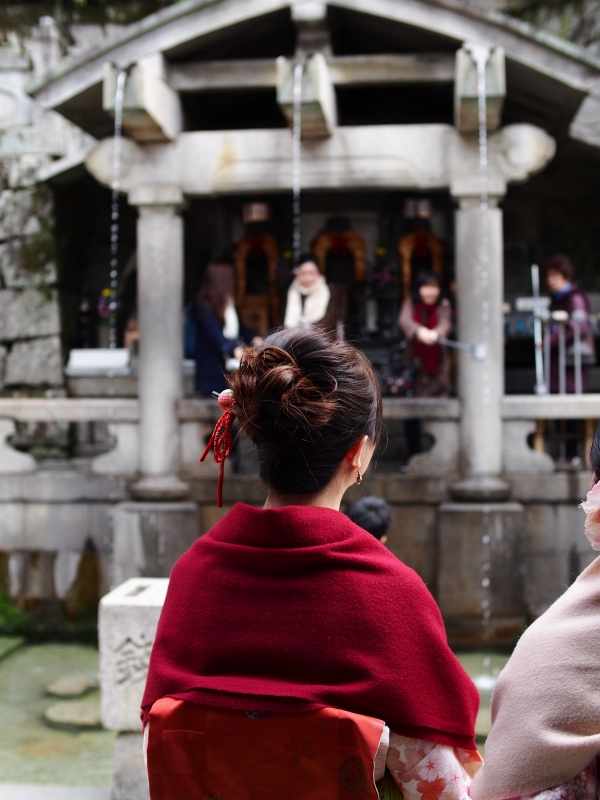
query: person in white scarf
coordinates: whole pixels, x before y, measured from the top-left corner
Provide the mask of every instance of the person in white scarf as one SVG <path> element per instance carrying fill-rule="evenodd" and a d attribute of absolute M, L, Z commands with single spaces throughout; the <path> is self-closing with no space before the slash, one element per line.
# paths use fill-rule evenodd
<path fill-rule="evenodd" d="M 301 256 L 299 265 L 295 272 L 295 278 L 288 291 L 285 317 L 284 322 L 284 327 L 308 327 L 322 321 L 326 314 L 330 298 L 330 292 L 325 279 L 321 274 L 318 266 L 312 255 Z"/>

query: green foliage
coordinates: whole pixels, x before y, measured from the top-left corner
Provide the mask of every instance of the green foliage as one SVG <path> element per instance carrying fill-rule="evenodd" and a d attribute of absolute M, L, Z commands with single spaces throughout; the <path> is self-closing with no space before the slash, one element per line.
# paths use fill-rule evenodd
<path fill-rule="evenodd" d="M 32 621 L 30 615 L 24 610 L 12 602 L 6 594 L 0 594 L 0 633 L 19 633 L 28 630 L 31 626 Z"/>
<path fill-rule="evenodd" d="M 173 5 L 178 0 L 121 0 L 117 3 L 110 0 L 0 0 L 0 39 L 6 39 L 7 31 L 15 31 L 25 35 L 37 24 L 41 16 L 49 15 L 54 18 L 62 32 L 65 41 L 70 41 L 69 28 L 70 23 L 88 23 L 102 24 L 106 23 L 127 24 L 134 22 L 169 5 Z"/>
<path fill-rule="evenodd" d="M 551 32 L 577 44 L 585 47 L 598 43 L 600 39 L 600 0 L 508 0 L 505 9 L 506 13 L 520 18 L 534 26 Z"/>

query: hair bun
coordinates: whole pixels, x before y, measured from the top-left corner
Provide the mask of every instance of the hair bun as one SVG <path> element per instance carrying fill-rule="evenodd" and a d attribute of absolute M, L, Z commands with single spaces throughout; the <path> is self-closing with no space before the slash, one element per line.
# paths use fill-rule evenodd
<path fill-rule="evenodd" d="M 381 400 L 376 376 L 364 355 L 347 343 L 338 341 L 334 335 L 315 329 L 285 329 L 271 333 L 262 347 L 244 350 L 238 370 L 227 378 L 235 400 L 234 412 L 244 430 L 257 446 L 261 477 L 279 492 L 294 494 L 313 492 L 327 484 L 352 445 L 362 436 L 367 435 L 377 442 L 381 423 Z"/>
<path fill-rule="evenodd" d="M 242 357 L 239 370 L 230 380 L 236 401 L 236 414 L 249 437 L 254 440 L 259 429 L 264 436 L 272 426 L 283 426 L 286 418 L 293 421 L 295 426 L 321 426 L 328 423 L 335 408 L 335 381 L 328 381 L 332 385 L 318 387 L 305 373 L 292 354 L 281 348 L 271 345 L 267 345 L 256 349 L 246 349 Z"/>

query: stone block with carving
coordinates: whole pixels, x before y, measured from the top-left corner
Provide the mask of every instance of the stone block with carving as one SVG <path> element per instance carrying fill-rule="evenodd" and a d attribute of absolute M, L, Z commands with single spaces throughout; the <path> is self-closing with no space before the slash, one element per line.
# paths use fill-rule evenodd
<path fill-rule="evenodd" d="M 60 323 L 57 297 L 55 291 L 45 292 L 36 289 L 18 290 L 7 289 L 0 291 L 0 340 L 5 341 L 55 335 L 60 333 Z"/>
<path fill-rule="evenodd" d="M 18 342 L 14 344 L 7 358 L 4 382 L 6 386 L 28 385 L 35 386 L 62 386 L 63 380 L 62 358 L 60 344 L 60 339 L 57 335 L 44 338 L 36 339 L 30 341 Z"/>
<path fill-rule="evenodd" d="M 103 727 L 111 730 L 141 732 L 140 706 L 145 685 L 151 650 L 168 585 L 168 579 L 133 578 L 120 585 L 101 600 L 99 613 L 100 678 Z"/>

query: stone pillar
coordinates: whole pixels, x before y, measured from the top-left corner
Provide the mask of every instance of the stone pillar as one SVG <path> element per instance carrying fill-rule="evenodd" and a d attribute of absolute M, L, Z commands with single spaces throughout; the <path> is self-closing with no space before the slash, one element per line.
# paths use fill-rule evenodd
<path fill-rule="evenodd" d="M 180 465 L 179 427 L 175 405 L 183 393 L 182 361 L 183 357 L 182 308 L 183 304 L 183 224 L 178 212 L 182 202 L 182 193 L 178 186 L 166 184 L 150 184 L 135 188 L 129 194 L 129 202 L 138 207 L 138 305 L 140 337 L 139 373 L 140 427 L 140 470 L 143 476 L 132 488 L 134 497 L 145 500 L 176 500 L 186 496 L 189 487 L 177 477 Z"/>
<path fill-rule="evenodd" d="M 456 271 L 458 306 L 458 339 L 466 343 L 485 345 L 485 359 L 477 362 L 467 353 L 460 353 L 458 361 L 458 391 L 462 406 L 460 432 L 462 480 L 451 488 L 455 499 L 471 500 L 504 500 L 508 495 L 509 487 L 500 477 L 503 470 L 502 455 L 502 401 L 504 390 L 503 315 L 503 258 L 502 213 L 491 198 L 487 209 L 481 209 L 479 198 L 461 198 L 459 208 L 456 213 Z"/>
<path fill-rule="evenodd" d="M 437 600 L 443 615 L 448 637 L 453 645 L 471 646 L 481 643 L 509 645 L 526 625 L 523 586 L 523 506 L 514 502 L 497 503 L 445 503 L 439 509 L 439 563 L 443 567 L 439 572 L 437 584 Z"/>

